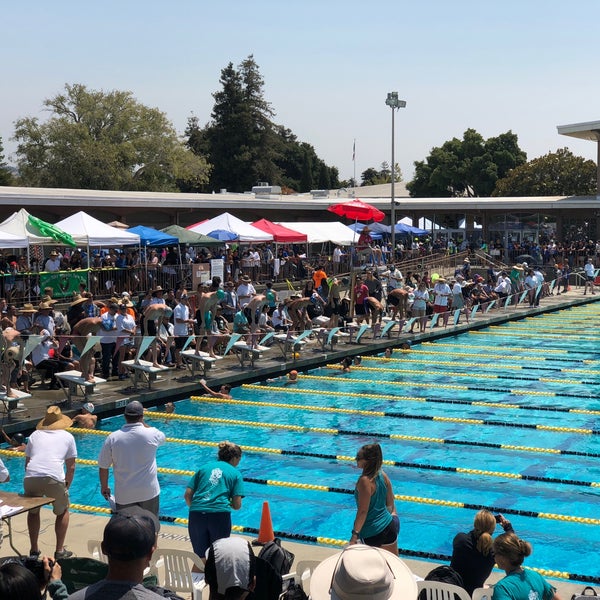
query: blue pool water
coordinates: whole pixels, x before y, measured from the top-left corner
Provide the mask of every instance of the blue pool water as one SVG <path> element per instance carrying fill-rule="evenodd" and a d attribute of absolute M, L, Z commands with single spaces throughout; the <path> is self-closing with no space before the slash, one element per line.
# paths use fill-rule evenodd
<path fill-rule="evenodd" d="M 301 377 L 298 386 L 282 388 L 283 380 L 233 389 L 234 403 L 202 399 L 177 402 L 175 419 L 149 417 L 148 422 L 162 429 L 169 438 L 212 443 L 227 439 L 254 449 L 246 451 L 239 467 L 247 481 L 243 509 L 233 515 L 234 525 L 258 528 L 264 499 L 269 501 L 275 531 L 347 541 L 356 509 L 351 492 L 359 473 L 352 461 L 336 460 L 336 456 L 353 457 L 361 444 L 380 441 L 385 459 L 397 463 L 384 467 L 394 485 L 401 522 L 399 547 L 410 554 L 450 555 L 454 534 L 471 529 L 476 506 L 483 505 L 505 513 L 520 536 L 534 544 L 529 566 L 600 579 L 600 486 L 600 432 L 599 305 L 592 304 L 418 345 L 408 352 L 396 351 L 392 359 L 363 357 L 362 366 L 343 376 L 323 367 Z M 159 449 L 158 467 L 191 471 L 216 454 L 215 446 L 171 441 Z M 161 515 L 187 518 L 183 495 L 189 474 L 161 474 Z M 96 466 L 78 465 L 71 500 L 79 505 L 106 506 L 100 494 Z M 80 457 L 95 460 L 105 436 L 76 434 Z M 8 489 L 20 492 L 23 459 L 3 457 L 13 476 Z M 112 431 L 123 424 L 120 417 L 102 421 L 101 430 Z M 336 492 L 309 488 L 316 485 L 336 488 Z M 186 420 L 184 416 L 197 416 L 203 420 Z M 271 452 L 285 449 L 286 455 Z"/>

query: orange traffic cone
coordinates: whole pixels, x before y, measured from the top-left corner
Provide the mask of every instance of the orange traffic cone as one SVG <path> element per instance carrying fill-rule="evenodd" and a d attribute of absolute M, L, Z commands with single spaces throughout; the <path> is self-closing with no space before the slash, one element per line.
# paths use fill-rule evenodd
<path fill-rule="evenodd" d="M 261 519 L 258 537 L 255 543 L 259 545 L 263 545 L 275 539 L 271 517 L 270 512 L 269 503 L 264 500 L 263 505 Z"/>

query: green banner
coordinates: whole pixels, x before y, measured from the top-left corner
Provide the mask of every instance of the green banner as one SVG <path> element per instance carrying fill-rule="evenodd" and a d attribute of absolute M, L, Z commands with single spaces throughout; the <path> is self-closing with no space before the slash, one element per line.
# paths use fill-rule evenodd
<path fill-rule="evenodd" d="M 79 293 L 79 284 L 84 283 L 87 287 L 88 279 L 88 270 L 79 270 L 77 271 L 45 272 L 40 273 L 40 286 L 41 294 L 46 287 L 50 287 L 54 290 L 52 294 L 53 298 L 71 297 L 75 293 Z"/>

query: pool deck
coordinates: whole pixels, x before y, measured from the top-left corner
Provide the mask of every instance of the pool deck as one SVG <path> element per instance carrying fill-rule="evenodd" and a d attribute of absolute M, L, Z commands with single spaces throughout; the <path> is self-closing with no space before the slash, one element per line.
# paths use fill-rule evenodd
<path fill-rule="evenodd" d="M 77 556 L 90 556 L 88 549 L 88 540 L 101 540 L 107 517 L 71 512 L 66 545 Z M 295 554 L 295 562 L 308 560 L 321 561 L 340 550 L 332 548 L 283 540 L 283 545 Z M 186 528 L 162 523 L 157 547 L 190 550 L 191 546 Z M 40 547 L 43 553 L 51 557 L 54 549 L 54 517 L 50 509 L 42 509 L 41 514 Z M 25 515 L 18 515 L 12 522 L 14 545 L 20 552 L 27 552 L 29 545 Z M 580 594 L 585 585 L 580 583 L 574 583 L 560 579 L 547 578 L 556 589 L 562 600 L 568 600 L 574 594 Z M 428 572 L 441 563 L 409 559 L 401 557 L 416 576 L 424 578 Z M 494 583 L 505 575 L 496 568 L 487 580 L 487 584 Z M 0 555 L 7 556 L 14 554 L 10 549 L 6 537 L 0 550 Z M 252 542 L 252 537 L 243 536 Z M 273 515 L 275 526 L 277 515 Z M 258 554 L 258 548 L 254 551 Z"/>
<path fill-rule="evenodd" d="M 600 296 L 584 296 L 580 287 L 562 295 L 543 298 L 539 308 L 530 308 L 525 305 L 513 306 L 479 314 L 467 324 L 429 329 L 423 334 L 392 334 L 391 339 L 373 339 L 369 331 L 356 345 L 341 341 L 333 351 L 322 351 L 318 341 L 312 341 L 304 346 L 298 358 L 285 360 L 275 344 L 251 367 L 247 364 L 243 369 L 236 355 L 228 356 L 220 360 L 208 371 L 207 383 L 213 390 L 226 383 L 234 386 L 284 375 L 291 369 L 301 371 L 340 361 L 346 356 L 380 354 L 388 347 L 397 348 L 409 339 L 412 344 L 436 340 L 451 335 L 540 314 L 599 301 Z M 139 390 L 132 389 L 131 381 L 110 381 L 97 385 L 89 400 L 94 402 L 98 417 L 120 414 L 127 402 L 135 399 L 150 407 L 202 393 L 197 382 L 201 376 L 187 371 L 165 370 L 160 373 L 161 379 L 152 383 L 151 390 L 141 382 Z M 33 396 L 20 402 L 25 406 L 11 415 L 9 420 L 5 413 L 1 420 L 6 432 L 31 431 L 43 416 L 48 406 L 66 400 L 62 390 L 53 391 L 41 389 L 39 384 L 33 388 Z M 106 517 L 73 512 L 66 545 L 79 556 L 88 556 L 87 539 L 101 539 Z M 320 560 L 336 552 L 335 548 L 285 541 L 285 545 L 296 554 L 296 560 Z M 180 526 L 163 524 L 159 542 L 159 546 L 190 549 L 187 530 Z M 41 549 L 51 555 L 53 548 L 53 516 L 50 510 L 42 509 Z M 13 533 L 16 546 L 24 552 L 28 549 L 26 519 L 23 514 L 13 519 Z M 581 591 L 585 585 L 555 579 L 553 583 L 564 600 Z M 435 562 L 405 559 L 415 574 L 423 576 L 435 566 Z M 63 411 L 71 415 L 77 413 L 84 399 L 80 396 L 74 396 L 71 406 L 63 406 Z M 11 552 L 6 539 L 0 552 L 4 557 Z M 490 579 L 492 583 L 503 575 L 495 570 Z M 277 531 L 276 515 L 272 517 Z"/>

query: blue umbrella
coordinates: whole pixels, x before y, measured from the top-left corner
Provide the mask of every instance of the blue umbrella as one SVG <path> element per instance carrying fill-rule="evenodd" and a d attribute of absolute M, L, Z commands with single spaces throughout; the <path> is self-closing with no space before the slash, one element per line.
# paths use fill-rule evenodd
<path fill-rule="evenodd" d="M 207 234 L 208 236 L 216 239 L 222 241 L 233 241 L 238 239 L 238 235 L 232 232 L 227 230 L 218 229 L 213 231 L 212 231 Z"/>

